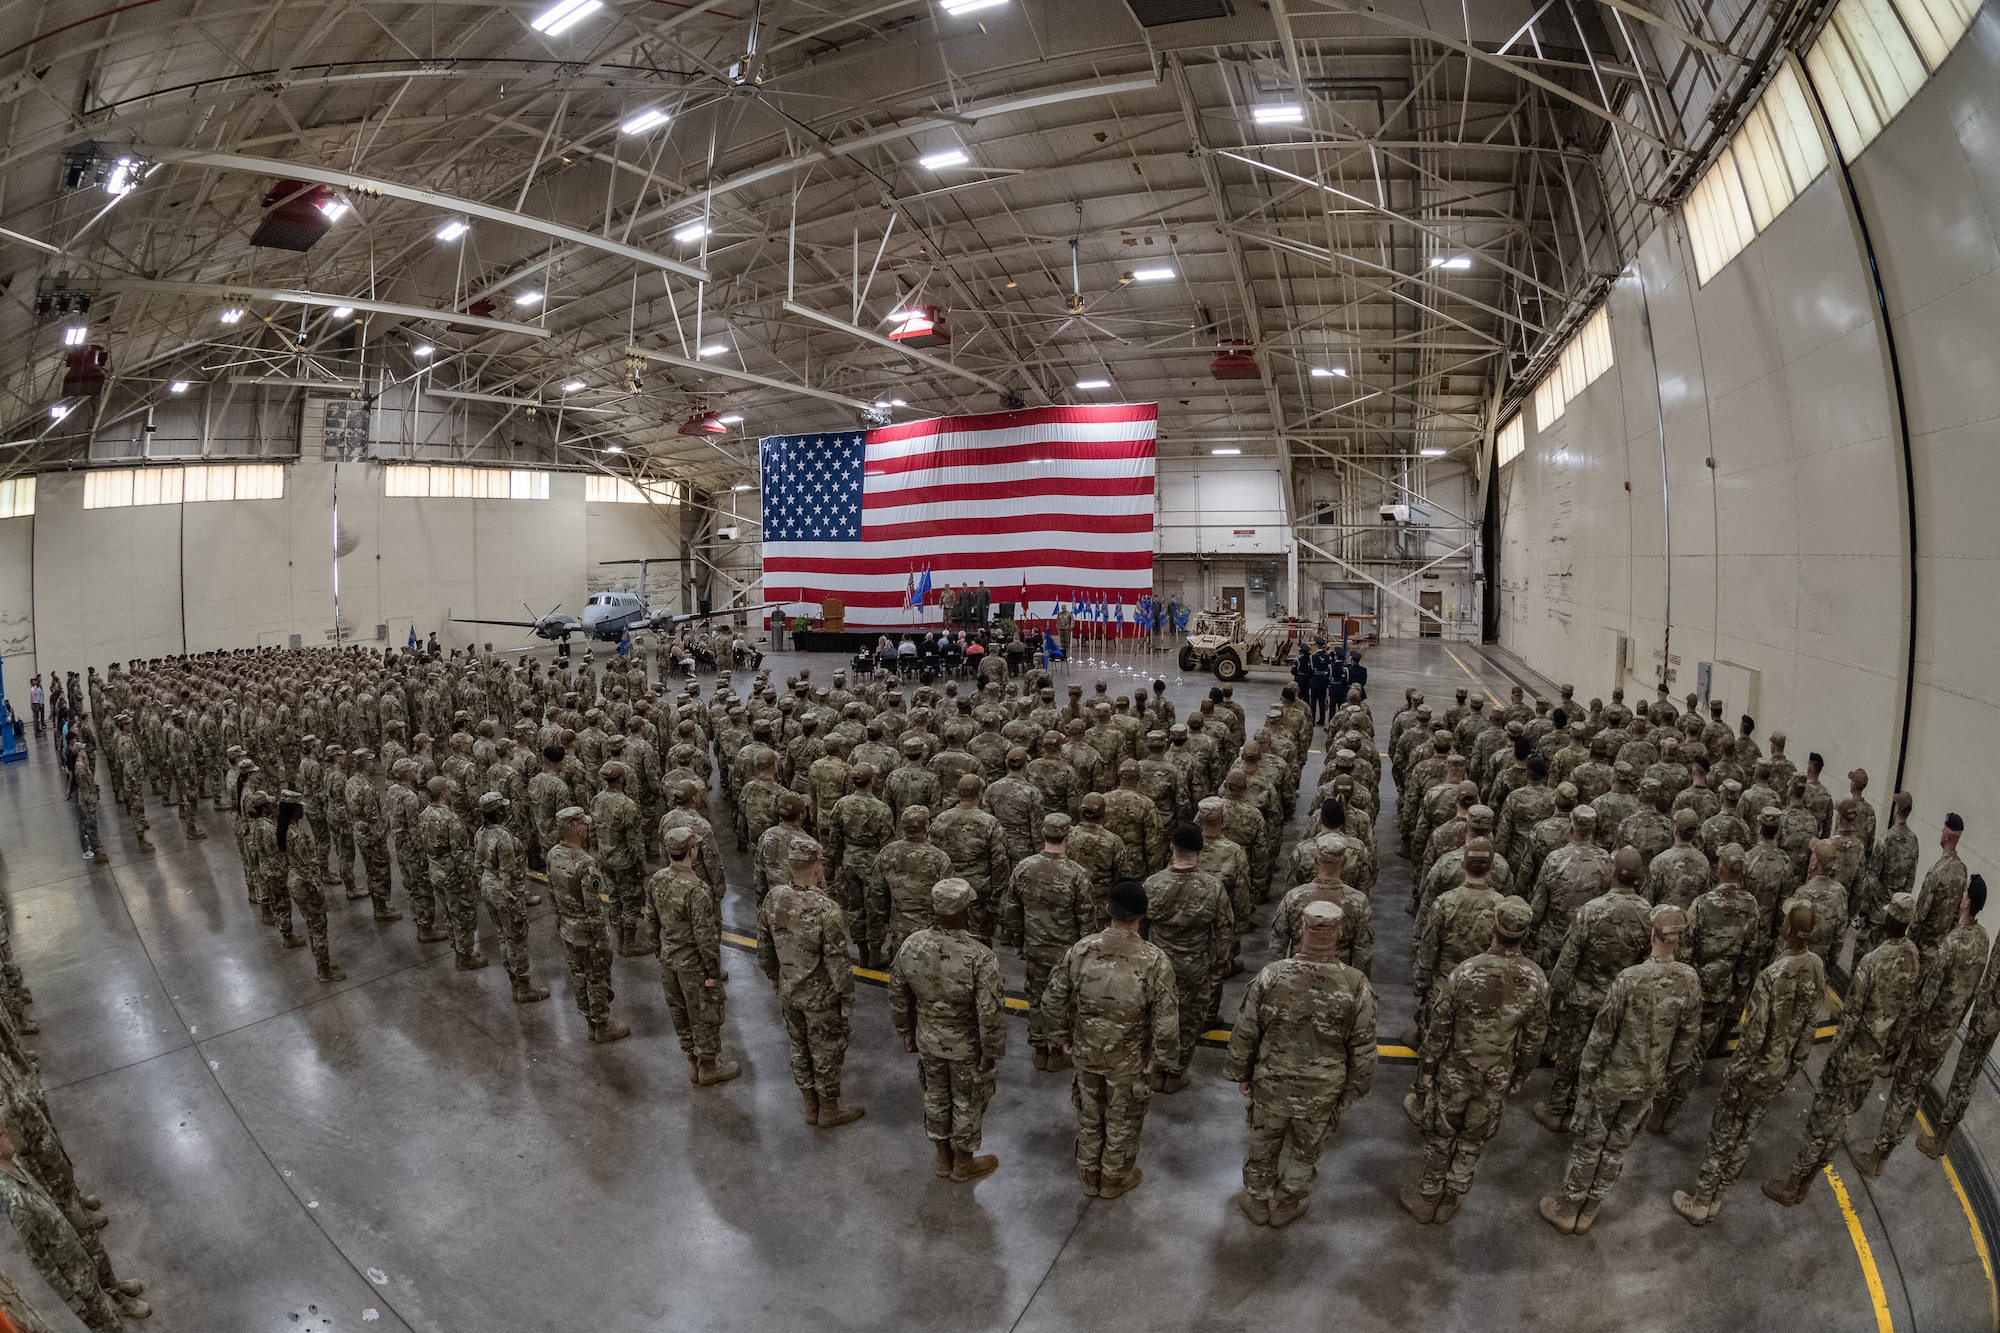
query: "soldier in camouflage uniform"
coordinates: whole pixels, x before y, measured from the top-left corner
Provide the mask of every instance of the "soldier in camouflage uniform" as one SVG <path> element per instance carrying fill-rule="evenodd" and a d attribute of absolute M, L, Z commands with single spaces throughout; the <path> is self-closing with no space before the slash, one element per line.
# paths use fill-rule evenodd
<path fill-rule="evenodd" d="M 977 773 L 968 772 L 957 779 L 958 804 L 939 815 L 932 823 L 931 838 L 951 858 L 952 874 L 972 884 L 975 895 L 969 927 L 975 937 L 990 942 L 996 926 L 998 899 L 1013 868 L 1000 821 L 979 806 L 984 786 Z"/>
<path fill-rule="evenodd" d="M 1418 1089 L 1404 1104 L 1424 1135 L 1424 1157 L 1420 1174 L 1401 1188 L 1400 1204 L 1421 1223 L 1448 1223 L 1471 1185 L 1478 1158 L 1499 1127 L 1505 1102 L 1535 1069 L 1547 1031 L 1550 991 L 1541 969 L 1523 954 L 1521 947 L 1531 928 L 1531 909 L 1519 898 L 1504 898 L 1496 909 L 1489 950 L 1463 962 L 1444 979 L 1433 1000 L 1419 1059 Z"/>
<path fill-rule="evenodd" d="M 351 775 L 347 780 L 344 797 L 351 819 L 352 835 L 363 865 L 365 894 L 373 900 L 373 916 L 376 921 L 391 922 L 402 919 L 402 914 L 389 908 L 391 889 L 389 850 L 389 830 L 381 796 L 375 789 L 373 778 L 375 755 L 364 746 L 350 756 Z"/>
<path fill-rule="evenodd" d="M 148 1304 L 138 1299 L 143 1283 L 117 1280 L 100 1242 L 80 1234 L 17 1152 L 12 1125 L 0 1125 L 0 1198 L 30 1260 L 55 1294 L 95 1333 L 121 1333 L 121 1316 L 142 1320 L 152 1312 Z"/>
<path fill-rule="evenodd" d="M 149 822 L 145 811 L 146 759 L 142 746 L 133 732 L 131 714 L 122 712 L 115 718 L 118 730 L 111 747 L 114 794 L 124 806 L 133 827 L 136 846 L 142 851 L 155 850 L 148 838 Z"/>
<path fill-rule="evenodd" d="M 712 823 L 701 813 L 703 789 L 697 780 L 684 780 L 667 785 L 666 796 L 673 806 L 658 818 L 658 834 L 662 844 L 668 833 L 678 828 L 687 828 L 695 836 L 694 853 L 689 868 L 707 887 L 712 898 L 719 904 L 727 892 L 725 868 Z"/>
<path fill-rule="evenodd" d="M 1093 931 L 1101 929 L 1109 922 L 1107 902 L 1111 888 L 1124 874 L 1125 845 L 1122 839 L 1104 826 L 1105 800 L 1101 793 L 1087 792 L 1078 803 L 1078 815 L 1067 844 L 1067 854 L 1090 874 L 1094 919 Z"/>
<path fill-rule="evenodd" d="M 1044 811 L 1064 814 L 1074 821 L 1085 787 L 1076 770 L 1063 756 L 1061 735 L 1054 731 L 1047 731 L 1038 740 L 1038 757 L 1030 760 L 1025 769 L 1025 776 L 1040 792 Z"/>
<path fill-rule="evenodd" d="M 1203 838 L 1197 826 L 1182 824 L 1173 831 L 1171 864 L 1145 881 L 1151 942 L 1167 954 L 1175 974 L 1179 1035 L 1177 1052 L 1164 1053 L 1154 1090 L 1173 1094 L 1188 1086 L 1187 1068 L 1237 944 L 1237 934 L 1228 896 L 1219 880 L 1198 868 Z"/>
<path fill-rule="evenodd" d="M 1782 811 L 1768 805 L 1757 813 L 1758 839 L 1745 853 L 1744 885 L 1759 901 L 1765 926 L 1765 939 L 1769 942 L 1782 916 L 1782 905 L 1791 898 L 1802 882 L 1793 870 L 1791 859 L 1777 843 L 1777 834 Z"/>
<path fill-rule="evenodd" d="M 1744 854 L 1742 847 L 1732 843 L 1723 848 L 1717 886 L 1696 898 L 1688 909 L 1688 928 L 1683 941 L 1682 960 L 1694 967 L 1702 985 L 1700 1057 L 1656 1100 L 1647 1123 L 1648 1133 L 1668 1133 L 1675 1116 L 1701 1074 L 1701 1059 L 1719 1053 L 1729 1026 L 1740 1011 L 1763 955 L 1760 947 L 1763 928 L 1759 903 L 1741 884 Z"/>
<path fill-rule="evenodd" d="M 905 939 L 931 923 L 931 887 L 953 873 L 950 855 L 931 841 L 929 809 L 917 804 L 904 809 L 899 822 L 899 837 L 886 845 L 875 859 L 876 870 L 883 883 L 887 904 L 886 952 L 892 961 Z"/>
<path fill-rule="evenodd" d="M 1246 989 L 1232 1033 L 1224 1072 L 1250 1101 L 1250 1125 L 1239 1205 L 1252 1222 L 1283 1228 L 1306 1210 L 1321 1153 L 1346 1108 L 1370 1091 L 1376 1064 L 1376 1003 L 1367 979 L 1339 961 L 1340 910 L 1329 902 L 1314 902 L 1303 913 L 1300 947 L 1293 957 L 1268 963 Z"/>
<path fill-rule="evenodd" d="M 997 1156 L 980 1154 L 984 1114 L 995 1087 L 997 1062 L 1005 1055 L 1006 1011 L 1000 970 L 993 952 L 965 930 L 975 893 L 963 879 L 944 878 L 932 888 L 933 923 L 904 940 L 892 962 L 889 989 L 892 1021 L 907 1052 L 917 1054 L 926 1133 L 934 1144 L 936 1175 L 961 1183 L 979 1179 L 998 1168 Z"/>
<path fill-rule="evenodd" d="M 1908 937 L 1917 948 L 1926 969 L 1947 935 L 1956 924 L 1958 903 L 1968 882 L 1968 870 L 1955 852 L 1964 828 L 1963 819 L 1956 813 L 1947 813 L 1940 835 L 1941 855 L 1926 875 L 1916 899 L 1915 913 L 1912 918 Z"/>
<path fill-rule="evenodd" d="M 614 910 L 609 924 L 616 929 L 616 951 L 619 956 L 633 956 L 654 952 L 651 941 L 640 939 L 642 920 L 650 934 L 653 925 L 645 907 L 642 880 L 646 832 L 638 804 L 626 792 L 630 769 L 621 761 L 611 760 L 599 768 L 600 787 L 590 806 L 597 864 L 612 896 Z"/>
<path fill-rule="evenodd" d="M 827 835 L 824 851 L 829 862 L 836 866 L 835 896 L 847 913 L 849 934 L 860 945 L 862 966 L 872 969 L 886 969 L 893 956 L 887 946 L 890 910 L 887 890 L 877 865 L 880 851 L 895 838 L 895 822 L 889 806 L 875 795 L 876 772 L 870 764 L 853 765 L 850 776 L 854 790 L 837 800 L 825 824 Z"/>
<path fill-rule="evenodd" d="M 837 739 L 827 747 L 827 753 L 814 761 L 806 773 L 806 792 L 812 804 L 812 826 L 818 839 L 824 844 L 829 835 L 829 827 L 834 806 L 851 788 L 851 766 L 847 758 L 852 748 L 842 740 Z"/>
<path fill-rule="evenodd" d="M 514 1003 L 532 1003 L 548 998 L 549 991 L 532 985 L 529 970 L 525 848 L 508 825 L 511 801 L 500 792 L 486 792 L 478 801 L 482 825 L 472 847 L 472 865 L 479 878 L 480 890 L 501 941 L 503 966 L 509 976 Z"/>
<path fill-rule="evenodd" d="M 1892 1086 L 1872 1150 L 1850 1154 L 1858 1170 L 1875 1178 L 1908 1131 L 1923 1091 L 1929 1087 L 1957 1035 L 1959 1024 L 1976 996 L 1991 945 L 1987 933 L 1976 921 L 1987 897 L 1983 877 L 1974 875 L 1963 890 L 1959 923 L 1939 944 L 1923 974 L 1914 1010 L 1894 1065 Z"/>
<path fill-rule="evenodd" d="M 1040 790 L 1026 776 L 1028 757 L 1026 749 L 1017 746 L 1008 750 L 1004 757 L 1004 774 L 984 789 L 981 806 L 998 820 L 1007 849 L 1010 866 L 1035 854 L 1039 845 L 1038 836 L 1045 808 Z"/>
<path fill-rule="evenodd" d="M 1157 808 L 1138 788 L 1139 767 L 1135 760 L 1126 759 L 1117 766 L 1118 785 L 1104 794 L 1104 826 L 1125 842 L 1126 854 L 1122 866 L 1123 873 L 1141 878 L 1163 865 L 1167 859 L 1165 829 Z"/>
<path fill-rule="evenodd" d="M 1348 853 L 1345 839 L 1323 838 L 1315 841 L 1315 879 L 1288 891 L 1275 910 L 1271 923 L 1270 948 L 1271 957 L 1289 957 L 1297 943 L 1303 911 L 1312 901 L 1329 901 L 1341 908 L 1343 916 L 1340 947 L 1343 961 L 1368 977 L 1372 967 L 1372 954 L 1375 936 L 1372 905 L 1367 896 L 1344 881 Z"/>
<path fill-rule="evenodd" d="M 1694 810 L 1684 809 L 1672 816 L 1673 844 L 1649 861 L 1642 893 L 1655 905 L 1672 905 L 1686 911 L 1695 899 L 1708 891 L 1715 879 L 1711 861 L 1695 842 L 1700 822 Z"/>
<path fill-rule="evenodd" d="M 1963 1036 L 1949 1086 L 1935 1124 L 1929 1133 L 1919 1132 L 1917 1147 L 1927 1156 L 1940 1159 L 1948 1149 L 1950 1139 L 1969 1102 L 1975 1084 L 2000 1032 L 2000 950 L 1990 953 L 1966 1014 Z M 1984 877 L 1972 876 L 1983 892 Z"/>
<path fill-rule="evenodd" d="M 471 837 L 450 801 L 451 780 L 441 776 L 432 778 L 427 788 L 431 803 L 418 818 L 418 833 L 424 849 L 427 874 L 432 892 L 442 906 L 460 971 L 486 967 L 488 961 L 476 946 L 477 888 L 471 860 Z"/>
<path fill-rule="evenodd" d="M 1491 842 L 1478 837 L 1466 845 L 1463 863 L 1463 884 L 1437 897 L 1419 923 L 1415 949 L 1414 983 L 1417 1005 L 1417 1046 L 1421 1048 L 1431 1008 L 1442 995 L 1453 972 L 1461 962 L 1480 953 L 1491 940 L 1495 914 L 1506 897 L 1491 887 L 1487 880 L 1493 861 Z"/>
<path fill-rule="evenodd" d="M 908 730 L 901 738 L 899 743 L 904 761 L 888 775 L 884 795 L 899 821 L 903 811 L 913 805 L 921 805 L 929 809 L 939 809 L 942 799 L 942 789 L 937 775 L 926 764 L 925 734 Z"/>
<path fill-rule="evenodd" d="M 335 872 L 348 900 L 356 900 L 368 896 L 357 884 L 354 869 L 356 854 L 353 815 L 345 796 L 349 777 L 347 752 L 341 747 L 332 745 L 325 750 L 323 805 Z"/>
<path fill-rule="evenodd" d="M 1223 778 L 1221 796 L 1223 802 L 1225 834 L 1244 849 L 1250 858 L 1252 894 L 1261 903 L 1268 895 L 1274 857 L 1282 831 L 1270 829 L 1262 812 L 1249 799 L 1248 778 L 1239 770 L 1232 770 Z"/>
<path fill-rule="evenodd" d="M 418 824 L 425 801 L 417 793 L 419 768 L 414 760 L 406 758 L 396 761 L 383 803 L 396 862 L 417 929 L 419 943 L 436 942 L 450 937 L 436 928 L 440 907 L 430 887 L 418 831 Z M 551 832 L 549 846 L 555 841 L 552 809 L 550 815 Z"/>
<path fill-rule="evenodd" d="M 275 843 L 284 856 L 290 904 L 277 908 L 283 933 L 291 938 L 290 905 L 296 905 L 305 921 L 307 938 L 316 962 L 318 979 L 328 982 L 343 980 L 345 973 L 331 962 L 321 876 L 325 874 L 325 854 L 312 829 L 300 792 L 287 789 L 282 793 Z"/>
<path fill-rule="evenodd" d="M 758 841 L 753 859 L 755 899 L 759 908 L 771 887 L 789 882 L 789 857 L 793 843 L 801 836 L 809 836 L 803 824 L 809 807 L 806 797 L 799 793 L 787 791 L 781 794 L 776 806 L 778 821 L 767 830 Z"/>
<path fill-rule="evenodd" d="M 1825 966 L 1807 947 L 1814 928 L 1813 907 L 1800 902 L 1785 915 L 1778 957 L 1760 972 L 1749 993 L 1740 1034 L 1711 1123 L 1706 1152 L 1698 1170 L 1694 1193 L 1674 1191 L 1673 1208 L 1694 1226 L 1704 1225 L 1720 1212 L 1723 1193 L 1734 1184 L 1745 1165 L 1763 1118 L 1796 1073 L 1804 1068 L 1815 1037 L 1817 1015 L 1825 987 Z"/>
<path fill-rule="evenodd" d="M 683 825 L 661 834 L 668 864 L 652 876 L 647 885 L 648 901 L 658 928 L 659 953 L 664 994 L 681 1048 L 689 1061 L 691 1083 L 704 1088 L 734 1079 L 742 1073 L 740 1063 L 720 1057 L 726 975 L 720 960 L 720 918 L 715 895 L 693 868 L 700 841 L 695 831 Z"/>
<path fill-rule="evenodd" d="M 1166 758 L 1167 738 L 1162 732 L 1148 732 L 1144 739 L 1144 757 L 1139 760 L 1139 776 L 1138 789 L 1153 802 L 1164 824 L 1169 827 L 1192 818 L 1192 802 L 1182 769 Z"/>
<path fill-rule="evenodd" d="M 1204 838 L 1199 867 L 1219 880 L 1228 898 L 1237 934 L 1237 942 L 1232 953 L 1227 975 L 1234 975 L 1241 970 L 1241 940 L 1251 926 L 1254 903 L 1251 895 L 1248 853 L 1225 835 L 1223 804 L 1219 798 L 1206 797 L 1198 805 L 1198 823 Z"/>
<path fill-rule="evenodd" d="M 1598 818 L 1594 806 L 1581 803 L 1572 813 L 1572 840 L 1546 857 L 1529 901 L 1536 932 L 1534 954 L 1538 962 L 1553 968 L 1568 937 L 1577 912 L 1609 888 L 1614 872 L 1614 858 L 1596 840 Z"/>
<path fill-rule="evenodd" d="M 1856 926 L 1855 957 L 1863 957 L 1879 943 L 1882 915 L 1887 902 L 1895 893 L 1910 892 L 1914 895 L 1916 869 L 1920 856 L 1920 842 L 1907 825 L 1914 801 L 1909 792 L 1897 792 L 1891 802 L 1889 827 L 1874 843 L 1857 889 L 1851 896 L 1852 916 Z"/>
<path fill-rule="evenodd" d="M 821 847 L 810 838 L 795 838 L 789 857 L 789 883 L 772 886 L 759 911 L 758 959 L 779 998 L 791 1049 L 792 1073 L 804 1100 L 806 1124 L 835 1128 L 861 1118 L 865 1108 L 842 1104 L 841 1075 L 850 1034 L 854 982 L 849 960 L 849 940 L 842 912 L 825 891 L 825 875 Z"/>
<path fill-rule="evenodd" d="M 551 900 L 578 1008 L 589 1024 L 589 1039 L 594 1043 L 608 1043 L 630 1035 L 630 1027 L 610 1020 L 610 1003 L 615 997 L 611 986 L 612 952 L 606 921 L 612 909 L 611 896 L 594 859 L 584 846 L 589 833 L 589 816 L 581 806 L 566 806 L 557 813 L 559 843 L 547 855 L 547 878 Z"/>
<path fill-rule="evenodd" d="M 1053 812 L 1042 820 L 1043 850 L 1017 863 L 1000 901 L 1000 932 L 1021 954 L 1026 975 L 1032 1066 L 1038 1070 L 1061 1071 L 1070 1068 L 1069 1059 L 1050 1038 L 1043 996 L 1051 973 L 1078 940 L 1097 930 L 1097 900 L 1088 870 L 1068 857 L 1066 849 L 1072 826 L 1068 816 Z"/>
<path fill-rule="evenodd" d="M 1765 1180 L 1763 1194 L 1787 1208 L 1803 1202 L 1816 1178 L 1844 1138 L 1847 1122 L 1865 1100 L 1877 1077 L 1892 1065 L 1916 1008 L 1921 966 L 1919 951 L 1906 935 L 1918 905 L 1906 895 L 1898 895 L 1888 906 L 1884 924 L 1885 941 L 1856 965 L 1840 1013 L 1838 1026 L 1806 1123 L 1806 1132 L 1789 1175 Z"/>
<path fill-rule="evenodd" d="M 1554 1040 L 1556 1068 L 1547 1101 L 1538 1102 L 1532 1110 L 1537 1121 L 1553 1132 L 1564 1132 L 1577 1103 L 1585 1054 L 1597 1017 L 1613 984 L 1624 971 L 1645 959 L 1653 931 L 1647 904 L 1638 893 L 1641 865 L 1636 851 L 1626 846 L 1615 856 L 1612 880 L 1607 892 L 1581 906 L 1549 978 L 1557 1006 Z M 1699 988 L 1697 979 L 1694 1021 L 1699 1022 Z M 1676 943 L 1685 926 L 1675 928 Z"/>
<path fill-rule="evenodd" d="M 1075 944 L 1052 975 L 1043 1000 L 1049 1011 L 1047 1032 L 1074 1062 L 1073 1100 L 1077 1110 L 1077 1163 L 1086 1196 L 1116 1197 L 1139 1185 L 1142 1175 L 1135 1159 L 1157 1062 L 1177 1055 L 1179 1027 L 1174 970 L 1165 953 L 1139 936 L 1139 926 L 1148 909 L 1143 885 L 1122 879 L 1108 896 L 1109 926 Z"/>
<path fill-rule="evenodd" d="M 544 865 L 549 851 L 561 841 L 561 835 L 556 816 L 558 811 L 572 802 L 569 787 L 561 773 L 566 753 L 560 745 L 549 745 L 540 752 L 541 764 L 539 771 L 528 781 L 527 796 L 535 838 L 534 845 L 537 861 Z"/>
<path fill-rule="evenodd" d="M 1816 908 L 1816 934 L 1810 946 L 1824 961 L 1834 962 L 1834 950 L 1843 937 L 1847 915 L 1847 896 L 1845 888 L 1827 873 L 1833 859 L 1834 849 L 1828 841 L 1815 839 L 1809 861 L 1810 876 L 1786 902 L 1808 901 Z"/>
<path fill-rule="evenodd" d="M 1675 960 L 1685 928 L 1685 915 L 1678 907 L 1662 906 L 1650 909 L 1650 957 L 1621 971 L 1612 983 L 1597 1014 L 1579 1068 L 1580 1112 L 1559 1196 L 1545 1196 L 1540 1205 L 1541 1217 L 1562 1234 L 1583 1234 L 1590 1229 L 1601 1201 L 1622 1172 L 1623 1158 L 1655 1098 L 1699 1058 L 1701 986 L 1693 967 Z"/>

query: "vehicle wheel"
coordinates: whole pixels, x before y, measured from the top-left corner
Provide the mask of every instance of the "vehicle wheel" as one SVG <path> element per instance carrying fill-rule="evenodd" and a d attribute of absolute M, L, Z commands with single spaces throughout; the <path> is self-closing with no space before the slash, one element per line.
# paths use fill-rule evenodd
<path fill-rule="evenodd" d="M 1244 678 L 1245 670 L 1241 660 L 1233 649 L 1225 649 L 1217 654 L 1214 667 L 1214 674 L 1220 681 L 1231 682 Z"/>
<path fill-rule="evenodd" d="M 1178 663 L 1180 670 L 1186 672 L 1195 670 L 1198 665 L 1197 657 L 1191 645 L 1184 645 L 1179 649 Z"/>

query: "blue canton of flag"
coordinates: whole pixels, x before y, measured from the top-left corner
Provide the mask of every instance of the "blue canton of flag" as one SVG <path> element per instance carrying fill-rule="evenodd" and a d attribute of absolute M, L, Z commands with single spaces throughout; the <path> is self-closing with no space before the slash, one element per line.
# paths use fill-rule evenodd
<path fill-rule="evenodd" d="M 766 541 L 860 541 L 866 431 L 804 435 L 766 437 L 762 442 L 762 499 Z"/>

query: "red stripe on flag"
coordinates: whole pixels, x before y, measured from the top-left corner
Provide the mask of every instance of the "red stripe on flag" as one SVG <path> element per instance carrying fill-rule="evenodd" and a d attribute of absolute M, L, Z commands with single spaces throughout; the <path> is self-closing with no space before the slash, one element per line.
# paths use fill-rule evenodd
<path fill-rule="evenodd" d="M 917 504 L 990 501 L 1036 495 L 1149 495 L 1155 493 L 1155 480 L 1152 476 L 1129 478 L 1084 478 L 1054 476 L 1043 478 L 993 483 L 971 483 L 917 487 L 904 490 L 864 494 L 863 510 L 887 509 Z"/>
<path fill-rule="evenodd" d="M 1154 523 L 1153 514 L 1114 515 L 1064 514 L 1046 513 L 941 522 L 871 523 L 864 528 L 864 541 L 882 541 L 987 536 L 1029 532 L 1071 532 L 1097 534 L 1128 533 L 1152 533 Z"/>
<path fill-rule="evenodd" d="M 763 591 L 764 600 L 792 605 L 803 603 L 817 604 L 827 597 L 839 598 L 847 608 L 907 608 L 907 602 L 900 590 L 874 591 L 852 591 L 824 588 L 807 584 L 788 585 L 767 583 Z M 1068 590 L 1065 585 L 1045 584 L 1029 584 L 1027 600 L 1034 602 L 1066 601 Z M 1126 589 L 1130 596 L 1147 590 L 1147 585 L 1135 584 Z M 995 601 L 1001 600 L 996 593 L 1018 594 L 1018 588 L 995 590 Z M 937 608 L 933 605 L 923 609 L 927 614 L 935 614 Z M 1105 623 L 1115 626 L 1115 621 Z"/>
<path fill-rule="evenodd" d="M 1054 548 L 1038 550 L 1003 551 L 989 554 L 973 551 L 952 554 L 943 561 L 952 571 L 997 570 L 1017 572 L 1026 567 L 1048 566 L 1081 569 L 1122 570 L 1150 570 L 1153 560 L 1152 551 L 1095 552 Z M 907 572 L 910 562 L 908 556 L 886 557 L 882 559 L 772 556 L 763 563 L 767 574 L 898 575 Z"/>
<path fill-rule="evenodd" d="M 874 429 L 868 432 L 868 443 L 899 442 L 943 433 L 959 434 L 986 430 L 1016 428 L 1046 424 L 1098 424 L 1122 422 L 1148 422 L 1157 420 L 1158 404 L 1109 404 L 1085 406 L 1060 406 L 987 414 L 930 419 Z"/>
<path fill-rule="evenodd" d="M 865 471 L 868 476 L 897 474 L 950 467 L 976 467 L 1026 462 L 1095 461 L 1154 457 L 1154 440 L 1132 440 L 1072 442 L 1050 441 L 1011 446 L 939 448 L 931 452 L 868 460 Z"/>

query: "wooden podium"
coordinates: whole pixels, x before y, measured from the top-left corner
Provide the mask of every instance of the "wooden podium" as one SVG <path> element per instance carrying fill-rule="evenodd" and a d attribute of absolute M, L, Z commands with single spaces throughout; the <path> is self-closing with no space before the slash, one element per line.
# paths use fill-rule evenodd
<path fill-rule="evenodd" d="M 844 632 L 844 602 L 838 598 L 829 597 L 821 601 L 823 631 L 836 634 Z"/>

